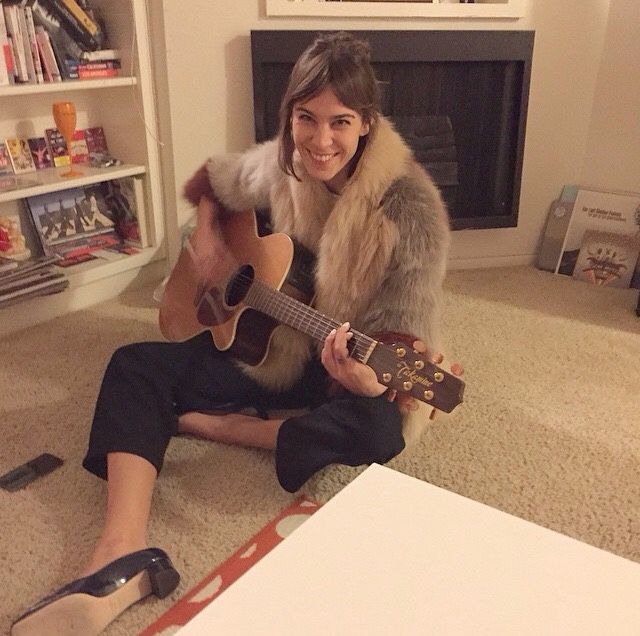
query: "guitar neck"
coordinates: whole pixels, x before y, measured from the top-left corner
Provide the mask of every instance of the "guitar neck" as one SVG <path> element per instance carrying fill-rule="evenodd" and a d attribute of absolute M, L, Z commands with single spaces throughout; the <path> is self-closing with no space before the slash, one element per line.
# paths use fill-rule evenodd
<path fill-rule="evenodd" d="M 339 328 L 341 324 L 309 306 L 295 299 L 256 280 L 249 289 L 244 299 L 245 304 L 275 319 L 279 322 L 305 334 L 322 343 L 332 330 Z M 351 356 L 357 360 L 366 364 L 377 342 L 365 334 L 351 328 L 354 335 L 349 342 Z"/>
<path fill-rule="evenodd" d="M 355 359 L 371 367 L 375 372 L 379 382 L 393 389 L 404 392 L 442 411 L 449 412 L 462 401 L 465 382 L 439 368 L 416 351 L 401 344 L 385 345 L 356 330 L 351 330 L 354 334 L 349 343 L 350 355 Z M 272 288 L 259 281 L 249 277 L 241 276 L 244 304 L 323 343 L 330 331 L 338 328 L 341 324 L 318 311 L 278 290 Z"/>

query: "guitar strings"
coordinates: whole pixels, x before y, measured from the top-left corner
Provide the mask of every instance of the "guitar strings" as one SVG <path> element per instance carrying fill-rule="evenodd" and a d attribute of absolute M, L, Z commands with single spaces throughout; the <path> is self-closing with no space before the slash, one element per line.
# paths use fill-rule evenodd
<path fill-rule="evenodd" d="M 270 310 L 269 314 L 282 317 L 282 321 L 291 326 L 307 332 L 318 340 L 323 340 L 331 330 L 339 328 L 342 324 L 297 300 L 283 294 L 284 298 L 280 298 L 278 293 L 260 281 L 255 281 L 247 296 L 252 296 L 258 303 Z M 359 360 L 363 360 L 370 349 L 375 340 L 356 330 L 352 329 L 354 341 L 353 353 Z"/>
<path fill-rule="evenodd" d="M 250 284 L 244 300 L 249 299 L 251 305 L 251 299 L 258 306 L 253 308 L 260 310 L 260 306 L 264 307 L 268 314 L 291 326 L 309 334 L 319 340 L 323 340 L 331 330 L 339 328 L 341 324 L 318 311 L 278 290 L 273 289 L 261 281 L 240 272 L 233 280 Z M 365 334 L 351 328 L 354 340 L 353 353 L 360 361 L 364 360 L 371 347 L 376 341 Z"/>

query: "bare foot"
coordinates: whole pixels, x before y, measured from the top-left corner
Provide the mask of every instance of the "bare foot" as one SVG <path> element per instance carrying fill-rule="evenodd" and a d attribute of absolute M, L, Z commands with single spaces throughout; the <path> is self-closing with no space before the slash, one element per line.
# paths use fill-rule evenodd
<path fill-rule="evenodd" d="M 217 441 L 226 441 L 226 434 L 235 424 L 249 420 L 253 421 L 257 424 L 261 421 L 260 418 L 237 413 L 232 413 L 220 415 L 197 412 L 189 412 L 180 416 L 178 422 L 178 429 L 180 433 L 192 435 L 206 439 Z"/>
<path fill-rule="evenodd" d="M 266 420 L 241 413 L 232 413 L 221 415 L 215 415 L 196 412 L 189 412 L 179 416 L 178 432 L 190 434 L 206 439 L 231 444 L 275 450 L 278 431 L 282 423 L 283 419 L 270 419 Z"/>

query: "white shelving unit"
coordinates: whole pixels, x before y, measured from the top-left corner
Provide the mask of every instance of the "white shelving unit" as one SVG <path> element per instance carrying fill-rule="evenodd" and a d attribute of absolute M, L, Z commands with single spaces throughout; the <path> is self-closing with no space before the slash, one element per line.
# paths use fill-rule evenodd
<path fill-rule="evenodd" d="M 76 105 L 78 129 L 96 126 L 104 127 L 110 151 L 124 164 L 104 169 L 78 166 L 83 175 L 69 179 L 61 176 L 65 169 L 38 170 L 18 177 L 36 183 L 19 189 L 0 192 L 0 215 L 19 214 L 23 225 L 27 225 L 28 215 L 23 198 L 130 176 L 142 176 L 144 182 L 145 214 L 150 246 L 133 255 L 114 261 L 95 260 L 63 269 L 71 285 L 61 293 L 31 299 L 0 310 L 0 337 L 16 331 L 112 297 L 129 287 L 161 279 L 166 269 L 163 202 L 156 114 L 146 4 L 146 0 L 92 0 L 92 6 L 101 11 L 106 24 L 111 46 L 120 49 L 122 56 L 122 77 L 99 80 L 66 81 L 62 83 L 0 87 L 0 138 L 43 136 L 45 128 L 54 126 L 51 108 L 53 101 L 72 100 Z"/>
<path fill-rule="evenodd" d="M 69 170 L 69 167 L 53 168 L 47 169 L 19 176 L 18 180 L 31 182 L 35 184 L 8 191 L 0 191 L 0 203 L 9 202 L 43 194 L 67 189 L 73 187 L 81 187 L 114 179 L 144 174 L 146 170 L 145 165 L 132 165 L 124 164 L 116 167 L 98 168 L 87 166 L 79 166 L 74 164 L 74 169 L 81 171 L 81 176 L 70 178 L 63 177 L 63 173 Z"/>
<path fill-rule="evenodd" d="M 472 3 L 461 3 L 449 0 L 416 0 L 409 2 L 390 0 L 367 1 L 363 0 L 266 0 L 266 16 L 347 17 L 441 18 L 504 18 L 515 19 L 525 16 L 524 0 L 478 0 Z"/>
<path fill-rule="evenodd" d="M 60 83 L 30 84 L 20 84 L 0 87 L 0 98 L 9 96 L 45 93 L 66 93 L 70 91 L 91 90 L 102 88 L 112 88 L 120 86 L 131 86 L 137 83 L 137 77 L 117 77 L 116 78 L 85 80 L 73 80 Z"/>

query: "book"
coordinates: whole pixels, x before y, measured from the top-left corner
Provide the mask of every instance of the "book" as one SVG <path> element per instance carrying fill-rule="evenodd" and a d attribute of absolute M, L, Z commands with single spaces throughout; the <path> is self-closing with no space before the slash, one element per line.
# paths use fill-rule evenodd
<path fill-rule="evenodd" d="M 120 73 L 119 68 L 91 69 L 86 69 L 79 65 L 77 72 L 78 79 L 90 79 L 109 78 L 118 77 Z"/>
<path fill-rule="evenodd" d="M 54 272 L 52 268 L 41 268 L 28 273 L 23 273 L 17 272 L 21 275 L 14 275 L 4 277 L 0 277 L 0 294 L 24 288 L 35 284 L 40 283 L 52 278 L 60 278 L 62 274 Z M 11 273 L 16 274 L 16 269 Z"/>
<path fill-rule="evenodd" d="M 30 138 L 27 140 L 36 169 L 44 169 L 53 167 L 53 163 L 45 137 L 38 137 L 36 138 Z"/>
<path fill-rule="evenodd" d="M 93 62 L 86 61 L 80 60 L 77 64 L 78 70 L 92 71 L 96 70 L 115 69 L 121 69 L 121 64 L 119 60 L 108 60 Z"/>
<path fill-rule="evenodd" d="M 44 77 L 36 35 L 34 22 L 31 7 L 25 6 L 23 9 L 25 20 L 26 32 L 29 46 L 29 50 L 33 64 L 36 81 L 38 83 L 44 83 Z"/>
<path fill-rule="evenodd" d="M 47 81 L 56 82 L 62 82 L 62 77 L 60 71 L 51 43 L 50 37 L 46 30 L 39 25 L 35 27 L 37 41 L 42 61 L 43 68 L 43 72 Z"/>
<path fill-rule="evenodd" d="M 70 5 L 75 4 L 78 10 L 82 11 L 78 5 L 70 0 L 37 0 L 48 12 L 56 18 L 68 34 L 83 50 L 88 51 L 100 49 L 104 40 L 104 36 L 98 25 L 89 19 L 85 11 L 86 20 L 91 22 L 91 26 L 87 28 L 87 21 L 78 18 L 77 11 L 70 8 Z"/>
<path fill-rule="evenodd" d="M 92 128 L 83 129 L 90 161 L 98 162 L 110 157 L 106 137 L 102 127 L 90 127 Z"/>
<path fill-rule="evenodd" d="M 88 239 L 95 235 L 106 233 L 115 234 L 115 214 L 103 195 L 103 183 L 80 188 L 76 188 L 29 197 L 26 201 L 45 255 L 63 254 L 71 248 L 83 247 L 89 244 Z"/>
<path fill-rule="evenodd" d="M 0 85 L 9 85 L 15 82 L 14 77 L 13 58 L 11 50 L 11 45 L 8 36 L 5 20 L 4 13 L 1 2 L 0 3 Z"/>
<path fill-rule="evenodd" d="M 69 287 L 69 281 L 62 272 L 57 274 L 45 277 L 42 281 L 33 283 L 0 293 L 0 309 L 28 299 L 60 292 Z"/>
<path fill-rule="evenodd" d="M 23 48 L 27 67 L 28 79 L 29 83 L 38 83 L 30 40 L 24 7 L 19 5 L 17 14 L 20 26 L 21 36 L 21 40 Z"/>
<path fill-rule="evenodd" d="M 5 140 L 13 168 L 14 174 L 21 174 L 31 172 L 35 172 L 36 167 L 33 161 L 27 140 L 23 138 L 9 138 Z"/>
<path fill-rule="evenodd" d="M 92 19 L 75 0 L 61 0 L 69 11 L 77 20 L 80 24 L 91 36 L 95 37 L 99 34 L 100 30 L 99 24 Z"/>
<path fill-rule="evenodd" d="M 89 62 L 109 61 L 121 59 L 121 54 L 119 50 L 115 49 L 103 49 L 99 50 L 93 51 L 88 51 L 83 52 L 81 56 L 81 60 Z"/>
<path fill-rule="evenodd" d="M 89 156 L 87 144 L 83 130 L 76 130 L 74 133 L 71 145 L 71 159 L 72 163 L 84 163 L 88 162 Z"/>
<path fill-rule="evenodd" d="M 60 132 L 59 132 L 57 128 L 49 128 L 45 130 L 45 138 L 47 142 L 50 154 L 54 167 L 69 166 L 70 164 L 70 159 L 66 143 Z"/>
<path fill-rule="evenodd" d="M 60 73 L 63 79 L 77 79 L 77 72 L 73 78 L 73 73 L 67 66 L 70 61 L 75 61 L 79 60 L 83 50 L 66 31 L 62 26 L 59 19 L 49 9 L 47 4 L 45 7 L 44 0 L 26 0 L 31 9 L 35 25 L 43 28 L 49 36 L 49 41 Z"/>
<path fill-rule="evenodd" d="M 8 149 L 4 141 L 0 140 L 0 176 L 10 175 L 14 174 L 12 165 Z"/>
<path fill-rule="evenodd" d="M 570 276 L 573 275 L 582 245 L 585 232 L 589 229 L 633 236 L 640 232 L 640 193 L 610 191 L 580 186 L 568 185 L 563 188 L 560 198 L 551 205 L 537 262 L 539 268 Z M 632 285 L 640 284 L 640 275 L 632 277 Z"/>
<path fill-rule="evenodd" d="M 20 19 L 19 20 L 20 6 L 13 4 L 3 4 L 2 7 L 4 15 L 7 32 L 11 39 L 12 45 L 12 49 L 15 65 L 15 76 L 17 81 L 25 83 L 29 82 L 29 76 Z"/>
<path fill-rule="evenodd" d="M 59 246 L 55 252 L 61 257 L 56 263 L 57 266 L 66 267 L 97 258 L 95 252 L 108 249 L 115 249 L 122 245 L 120 238 L 114 231 L 111 231 L 86 237 L 83 239 Z"/>
<path fill-rule="evenodd" d="M 108 182 L 109 191 L 107 198 L 116 212 L 115 221 L 115 228 L 126 244 L 136 247 L 143 248 L 149 246 L 144 200 L 143 178 L 129 177 Z"/>
<path fill-rule="evenodd" d="M 2 279 L 3 283 L 9 282 L 30 276 L 32 273 L 45 268 L 53 264 L 57 264 L 58 258 L 59 257 L 55 256 L 45 256 L 19 262 L 11 261 L 15 263 L 16 267 L 9 271 L 3 274 Z"/>
<path fill-rule="evenodd" d="M 630 235 L 588 229 L 584 233 L 582 243 L 573 273 L 575 279 L 602 286 L 625 288 L 629 287 L 640 252 L 640 234 Z"/>
<path fill-rule="evenodd" d="M 68 267 L 93 260 L 97 260 L 98 257 L 94 255 L 89 251 L 84 251 L 84 252 L 73 254 L 68 256 L 64 256 L 60 257 L 56 264 L 59 267 Z"/>

